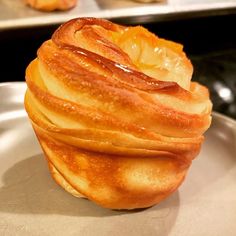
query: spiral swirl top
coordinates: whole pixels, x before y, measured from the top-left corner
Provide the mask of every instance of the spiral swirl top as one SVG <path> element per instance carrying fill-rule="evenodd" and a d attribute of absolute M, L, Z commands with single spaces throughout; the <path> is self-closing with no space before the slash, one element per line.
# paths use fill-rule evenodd
<path fill-rule="evenodd" d="M 193 67 L 183 51 L 182 45 L 159 38 L 142 27 L 127 27 L 115 24 L 105 20 L 92 18 L 78 18 L 65 23 L 53 34 L 52 39 L 45 42 L 38 50 L 38 57 L 27 67 L 26 78 L 28 88 L 25 100 L 25 106 L 42 147 L 48 159 L 52 174 L 58 183 L 75 195 L 80 193 L 101 205 L 111 208 L 128 208 L 145 207 L 155 204 L 175 190 L 182 181 L 193 158 L 198 154 L 203 138 L 203 134 L 209 126 L 211 121 L 211 105 L 207 88 L 195 82 L 191 82 Z"/>

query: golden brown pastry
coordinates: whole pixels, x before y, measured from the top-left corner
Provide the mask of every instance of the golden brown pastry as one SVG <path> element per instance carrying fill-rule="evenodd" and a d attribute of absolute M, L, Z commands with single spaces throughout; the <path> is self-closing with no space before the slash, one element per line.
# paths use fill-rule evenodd
<path fill-rule="evenodd" d="M 67 10 L 74 7 L 76 4 L 77 0 L 25 0 L 26 4 L 27 4 L 32 7 L 39 10 L 45 11 L 62 10 Z"/>
<path fill-rule="evenodd" d="M 212 104 L 209 99 L 209 94 L 206 88 L 195 82 L 191 82 L 193 67 L 183 51 L 182 45 L 159 38 L 142 27 L 125 27 L 105 20 L 92 18 L 78 18 L 65 23 L 53 34 L 52 39 L 47 41 L 39 48 L 37 58 L 31 62 L 26 71 L 27 90 L 25 98 L 25 106 L 36 134 L 47 159 L 52 176 L 56 182 L 69 192 L 76 196 L 83 196 L 106 208 L 119 209 L 128 209 L 149 207 L 159 202 L 175 191 L 182 182 L 192 161 L 199 153 L 204 133 L 210 125 Z"/>

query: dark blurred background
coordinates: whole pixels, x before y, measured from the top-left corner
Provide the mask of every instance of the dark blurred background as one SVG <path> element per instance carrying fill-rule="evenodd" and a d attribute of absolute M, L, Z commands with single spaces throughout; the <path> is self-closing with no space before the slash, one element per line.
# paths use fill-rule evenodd
<path fill-rule="evenodd" d="M 182 43 L 187 54 L 191 59 L 194 66 L 194 71 L 193 80 L 199 81 L 203 84 L 207 85 L 210 90 L 212 99 L 214 104 L 214 110 L 222 113 L 236 119 L 236 36 L 235 32 L 236 14 L 223 14 L 218 16 L 194 17 L 186 19 L 172 20 L 142 24 L 147 28 L 161 37 Z M 24 81 L 25 68 L 32 59 L 36 57 L 36 51 L 43 41 L 50 38 L 53 32 L 59 25 L 53 26 L 6 30 L 0 31 L 0 48 L 1 82 L 16 81 Z M 123 20 L 121 23 L 131 25 L 128 21 Z"/>

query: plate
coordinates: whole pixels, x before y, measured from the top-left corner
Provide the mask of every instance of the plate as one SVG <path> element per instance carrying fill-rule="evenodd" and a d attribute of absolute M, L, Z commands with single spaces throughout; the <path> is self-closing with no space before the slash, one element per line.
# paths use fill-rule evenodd
<path fill-rule="evenodd" d="M 205 140 L 200 154 L 193 162 L 186 179 L 179 190 L 158 205 L 144 210 L 126 211 L 116 211 L 104 209 L 85 199 L 77 199 L 60 188 L 50 177 L 47 165 L 23 107 L 23 100 L 26 87 L 25 83 L 0 83 L 0 235 L 31 235 L 52 235 L 111 236 L 135 236 L 139 235 L 152 236 L 156 235 L 185 236 L 196 236 L 203 235 L 212 236 L 223 235 L 232 236 L 236 234 L 236 121 L 218 114 L 214 112 L 212 127 L 207 131 Z"/>
<path fill-rule="evenodd" d="M 17 28 L 41 26 L 60 24 L 73 18 L 80 17 L 90 17 L 105 18 L 113 20 L 125 22 L 127 24 L 133 23 L 138 24 L 150 22 L 154 22 L 171 19 L 183 18 L 188 18 L 194 15 L 198 17 L 212 15 L 227 14 L 236 12 L 236 2 L 231 0 L 207 0 L 209 1 L 201 0 L 151 0 L 156 3 L 150 3 L 146 4 L 138 2 L 139 0 L 78 0 L 78 3 L 76 7 L 68 11 L 62 11 L 44 12 L 35 10 L 25 5 L 23 0 L 0 0 L 0 30 L 13 29 Z"/>

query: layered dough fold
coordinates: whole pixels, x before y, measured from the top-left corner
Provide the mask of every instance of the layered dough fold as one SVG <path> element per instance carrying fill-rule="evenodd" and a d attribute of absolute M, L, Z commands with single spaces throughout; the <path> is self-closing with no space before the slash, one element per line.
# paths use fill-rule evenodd
<path fill-rule="evenodd" d="M 192 66 L 183 51 L 182 45 L 159 38 L 142 27 L 127 27 L 118 25 L 105 20 L 92 18 L 79 18 L 70 21 L 59 27 L 50 40 L 44 42 L 39 49 L 37 58 L 31 62 L 26 71 L 27 90 L 25 98 L 25 106 L 36 134 L 48 161 L 51 173 L 56 182 L 69 192 L 76 196 L 83 196 L 106 208 L 119 209 L 130 209 L 147 207 L 156 204 L 176 190 L 183 180 L 192 161 L 199 153 L 204 133 L 210 125 L 212 106 L 207 88 L 195 82 L 191 82 Z"/>

